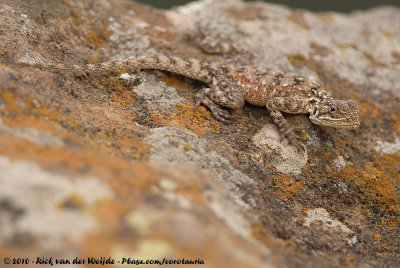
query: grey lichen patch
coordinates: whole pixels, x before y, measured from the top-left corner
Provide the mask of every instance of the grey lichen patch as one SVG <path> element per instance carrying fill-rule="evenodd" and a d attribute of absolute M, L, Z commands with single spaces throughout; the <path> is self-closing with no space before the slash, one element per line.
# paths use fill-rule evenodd
<path fill-rule="evenodd" d="M 176 182 L 165 178 L 165 179 L 161 180 L 157 188 L 153 191 L 163 197 L 170 202 L 173 203 L 183 209 L 190 209 L 192 205 L 191 202 L 192 200 L 186 196 L 177 193 L 177 188 L 178 186 Z"/>
<path fill-rule="evenodd" d="M 321 147 L 321 143 L 320 136 L 316 131 L 312 130 L 308 130 L 307 132 L 308 136 L 307 138 L 308 140 L 307 142 L 312 146 L 318 149 L 319 148 Z M 332 145 L 331 143 L 327 143 L 323 145 L 326 145 L 332 147 Z"/>
<path fill-rule="evenodd" d="M 151 234 L 153 227 L 157 222 L 157 217 L 153 215 L 147 211 L 131 211 L 126 217 L 125 219 L 126 223 L 137 231 L 142 235 L 146 235 Z"/>
<path fill-rule="evenodd" d="M 307 216 L 305 219 L 304 225 L 309 227 L 313 222 L 318 221 L 324 223 L 324 225 L 330 228 L 338 228 L 340 231 L 348 233 L 348 232 L 352 232 L 349 228 L 340 222 L 335 220 L 331 219 L 328 212 L 325 209 L 321 208 L 318 208 L 310 210 L 307 212 Z"/>
<path fill-rule="evenodd" d="M 139 82 L 145 82 L 145 80 L 141 77 L 135 74 L 123 73 L 119 76 L 121 77 L 119 78 L 124 80 L 128 83 L 133 83 L 138 81 Z"/>
<path fill-rule="evenodd" d="M 33 163 L 24 161 L 16 162 L 12 162 L 5 157 L 0 156 L 0 186 L 1 184 L 0 196 L 1 204 L 7 204 L 5 209 L 0 210 L 0 243 L 7 243 L 12 241 L 16 236 L 21 235 L 39 236 L 43 238 L 43 248 L 53 247 L 55 243 L 60 243 L 67 240 L 73 242 L 80 241 L 84 236 L 93 232 L 97 229 L 97 224 L 94 218 L 79 209 L 61 209 L 62 204 L 68 201 L 71 197 L 75 196 L 82 200 L 85 205 L 92 205 L 101 200 L 111 198 L 113 194 L 108 187 L 99 181 L 92 178 L 74 177 L 50 173 L 42 169 L 37 165 Z M 14 211 L 18 211 L 17 215 L 14 215 Z"/>
<path fill-rule="evenodd" d="M 399 151 L 400 151 L 400 138 L 396 137 L 395 141 L 393 142 L 377 141 L 374 147 L 375 150 L 382 154 L 393 154 Z"/>
<path fill-rule="evenodd" d="M 235 0 L 223 0 L 225 1 L 217 0 L 218 1 L 212 0 L 201 0 L 199 1 L 193 1 L 185 5 L 177 7 L 177 8 L 180 12 L 191 16 L 205 10 L 210 10 L 210 7 L 214 7 L 212 8 L 217 11 L 219 6 L 221 10 L 224 7 L 240 4 L 241 4 L 241 1 Z"/>
<path fill-rule="evenodd" d="M 143 28 L 143 21 L 137 21 L 133 19 L 132 24 L 122 24 L 117 21 L 112 17 L 108 18 L 110 23 L 108 26 L 107 31 L 111 32 L 109 39 L 114 44 L 117 49 L 112 48 L 112 53 L 108 52 L 107 54 L 114 55 L 109 59 L 115 61 L 130 58 L 134 58 L 144 54 L 142 53 L 153 54 L 156 52 L 151 47 L 151 43 L 149 37 L 144 35 L 140 35 L 137 31 Z M 133 15 L 132 18 L 135 18 Z"/>
<path fill-rule="evenodd" d="M 150 239 L 140 239 L 136 240 L 135 244 L 135 248 L 133 251 L 131 247 L 124 246 L 123 244 L 115 246 L 111 249 L 110 255 L 117 259 L 121 259 L 126 258 L 123 256 L 137 256 L 134 258 L 141 259 L 157 259 L 162 260 L 163 258 L 167 258 L 171 259 L 177 255 L 177 251 L 174 249 L 173 244 L 168 243 L 160 239 L 148 238 Z M 151 267 L 155 267 L 155 264 L 148 266 Z M 122 267 L 122 264 L 117 266 L 118 267 Z"/>
<path fill-rule="evenodd" d="M 249 239 L 249 231 L 251 228 L 251 222 L 254 221 L 255 216 L 248 213 L 249 205 L 243 202 L 238 196 L 238 194 L 232 194 L 229 184 L 224 183 L 210 184 L 209 176 L 214 177 L 216 172 L 211 173 L 211 174 L 192 163 L 187 162 L 182 165 L 177 166 L 173 163 L 161 164 L 165 166 L 164 170 L 172 169 L 176 172 L 183 174 L 198 173 L 203 174 L 208 177 L 203 181 L 199 182 L 195 181 L 190 181 L 191 184 L 202 185 L 202 195 L 207 202 L 201 204 L 206 206 L 213 211 L 216 216 L 226 224 L 232 231 L 241 236 Z M 180 182 L 167 178 L 163 178 L 154 188 L 154 193 L 161 196 L 176 207 L 190 211 L 196 211 L 196 207 L 200 204 L 194 200 L 190 195 L 184 195 L 180 193 L 179 189 L 186 184 L 188 179 L 184 177 Z"/>
<path fill-rule="evenodd" d="M 338 172 L 339 170 L 340 172 L 340 170 L 348 165 L 348 163 L 344 158 L 344 157 L 340 155 L 335 159 L 333 161 L 334 166 Z"/>
<path fill-rule="evenodd" d="M 243 208 L 247 208 L 248 206 L 240 200 L 233 200 L 226 195 L 225 196 L 215 191 L 209 191 L 205 194 L 211 199 L 210 207 L 214 213 L 218 217 L 223 221 L 224 221 L 229 228 L 236 233 L 244 237 L 250 238 L 250 224 L 254 217 L 253 215 L 249 215 L 243 211 Z M 239 206 L 231 205 L 238 202 L 240 202 Z"/>
<path fill-rule="evenodd" d="M 255 183 L 251 178 L 232 167 L 228 160 L 212 150 L 208 149 L 205 141 L 194 134 L 180 129 L 163 127 L 150 130 L 153 133 L 142 141 L 153 145 L 149 159 L 151 162 L 166 165 L 165 170 L 171 169 L 175 172 L 180 172 L 184 179 L 187 168 L 191 172 L 204 173 L 208 177 L 215 179 L 217 183 L 206 184 L 206 181 L 200 183 L 206 185 L 202 191 L 202 195 L 206 198 L 208 208 L 234 232 L 239 235 L 256 243 L 250 235 L 251 224 L 255 219 L 254 215 L 249 214 L 248 211 L 255 202 L 250 198 L 246 197 L 247 203 L 242 200 L 246 187 L 254 187 Z M 197 203 L 188 195 L 183 196 L 177 190 L 180 186 L 177 182 L 167 178 L 165 178 L 160 181 L 159 185 L 155 186 L 154 192 L 164 198 L 169 202 L 182 209 L 190 209 L 195 210 Z"/>
<path fill-rule="evenodd" d="M 144 139 L 144 142 L 153 145 L 149 159 L 151 162 L 168 162 L 183 165 L 191 164 L 199 168 L 208 170 L 214 173 L 217 180 L 226 184 L 227 184 L 230 189 L 239 194 L 238 186 L 250 185 L 254 185 L 255 183 L 251 178 L 232 167 L 228 160 L 218 154 L 214 151 L 208 149 L 205 141 L 196 135 L 181 129 L 161 127 L 150 130 L 152 134 Z M 190 150 L 187 150 L 187 144 L 190 144 Z"/>
<path fill-rule="evenodd" d="M 338 232 L 346 234 L 352 236 L 344 241 L 350 246 L 354 246 L 358 241 L 357 237 L 351 229 L 350 229 L 345 225 L 339 221 L 335 220 L 330 217 L 328 212 L 325 209 L 321 208 L 317 208 L 315 209 L 310 210 L 307 212 L 307 216 L 305 219 L 304 226 L 311 227 L 311 226 L 314 222 L 318 222 L 323 225 L 324 228 L 329 229 L 330 229 L 329 232 L 339 233 Z"/>
<path fill-rule="evenodd" d="M 21 62 L 38 63 L 40 57 L 36 54 L 32 53 L 31 49 L 32 43 L 38 43 L 37 23 L 24 13 L 19 10 L 12 7 L 13 5 L 10 6 L 4 3 L 0 3 L 0 30 L 3 36 L 2 38 L 3 42 L 1 47 L 0 54 L 12 49 L 14 53 L 18 55 Z M 17 41 L 18 46 L 14 45 Z"/>
<path fill-rule="evenodd" d="M 62 147 L 64 146 L 64 142 L 60 139 L 52 134 L 47 132 L 38 130 L 33 128 L 10 128 L 3 124 L 1 118 L 0 119 L 0 131 L 2 131 L 10 134 L 19 138 L 28 140 L 40 146 L 49 146 Z"/>
<path fill-rule="evenodd" d="M 348 80 L 355 84 L 363 86 L 373 86 L 383 90 L 390 90 L 398 95 L 395 89 L 400 87 L 400 83 L 398 79 L 398 66 L 393 67 L 392 64 L 395 60 L 391 51 L 398 50 L 400 42 L 399 27 L 400 23 L 399 16 L 399 9 L 392 7 L 378 7 L 365 12 L 355 12 L 349 15 L 334 13 L 328 14 L 332 17 L 332 21 L 327 21 L 320 17 L 310 12 L 305 12 L 305 18 L 309 25 L 314 25 L 310 30 L 310 36 L 313 36 L 315 42 L 329 49 L 330 52 L 325 55 L 320 55 L 316 58 L 335 70 L 339 76 Z M 389 28 L 391 38 L 385 38 L 384 34 Z"/>
<path fill-rule="evenodd" d="M 308 154 L 306 153 L 303 155 L 297 151 L 295 147 L 290 145 L 287 140 L 280 141 L 280 137 L 278 131 L 274 125 L 269 124 L 265 126 L 253 137 L 254 144 L 263 150 L 267 151 L 268 157 L 268 163 L 274 166 L 283 173 L 287 173 L 296 175 L 301 173 L 301 169 L 307 164 L 308 158 Z"/>
<path fill-rule="evenodd" d="M 180 97 L 177 92 L 174 88 L 170 86 L 166 86 L 164 83 L 155 81 L 154 77 L 155 76 L 143 73 L 141 74 L 146 83 L 141 84 L 137 86 L 132 89 L 139 97 L 145 100 L 145 101 L 153 111 L 164 111 L 169 110 L 175 107 L 177 103 L 184 102 L 184 98 Z"/>

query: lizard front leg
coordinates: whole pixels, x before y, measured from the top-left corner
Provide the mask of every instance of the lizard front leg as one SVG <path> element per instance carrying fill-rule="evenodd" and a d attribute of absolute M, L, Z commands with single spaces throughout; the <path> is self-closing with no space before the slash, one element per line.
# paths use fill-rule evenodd
<path fill-rule="evenodd" d="M 307 114 L 308 110 L 307 108 L 308 104 L 307 100 L 298 98 L 284 97 L 277 97 L 271 99 L 267 101 L 266 106 L 272 119 L 277 126 L 280 132 L 281 138 L 285 137 L 300 151 L 305 151 L 304 145 L 297 140 L 299 139 L 305 141 L 306 139 L 302 137 L 296 135 L 283 116 L 282 112 L 294 114 Z"/>
<path fill-rule="evenodd" d="M 213 77 L 211 87 L 202 89 L 197 93 L 195 98 L 196 102 L 195 106 L 195 110 L 202 104 L 210 109 L 216 119 L 224 122 L 235 119 L 232 115 L 226 110 L 221 107 L 232 109 L 238 109 L 242 108 L 244 104 L 244 100 L 242 95 L 238 86 L 234 83 L 227 77 L 222 75 L 218 75 Z"/>

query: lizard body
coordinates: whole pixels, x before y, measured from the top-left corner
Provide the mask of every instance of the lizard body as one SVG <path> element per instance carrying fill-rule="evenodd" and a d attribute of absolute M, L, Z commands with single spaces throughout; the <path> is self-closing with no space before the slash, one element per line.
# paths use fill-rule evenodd
<path fill-rule="evenodd" d="M 200 81 L 208 85 L 197 93 L 195 97 L 196 102 L 195 109 L 201 104 L 209 108 L 215 117 L 221 121 L 228 121 L 234 118 L 224 107 L 230 109 L 239 109 L 243 107 L 245 101 L 253 105 L 266 107 L 272 119 L 279 129 L 282 138 L 286 137 L 299 150 L 305 150 L 304 145 L 297 140 L 305 139 L 295 135 L 283 116 L 281 112 L 295 114 L 310 114 L 310 120 L 315 124 L 337 128 L 356 129 L 359 125 L 359 107 L 356 102 L 349 100 L 339 100 L 329 97 L 322 87 L 300 76 L 271 69 L 265 69 L 249 66 L 242 66 L 238 67 L 194 59 L 185 59 L 177 57 L 161 56 L 155 56 L 96 64 L 78 65 L 53 64 L 47 65 L 23 63 L 16 63 L 15 65 L 67 71 L 78 73 L 99 72 L 112 72 L 118 70 L 124 70 L 128 72 L 145 69 L 153 69 L 167 71 Z"/>

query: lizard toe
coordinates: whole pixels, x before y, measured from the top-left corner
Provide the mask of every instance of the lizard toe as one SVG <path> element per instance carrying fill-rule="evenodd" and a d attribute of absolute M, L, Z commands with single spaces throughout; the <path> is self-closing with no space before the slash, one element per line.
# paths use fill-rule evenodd
<path fill-rule="evenodd" d="M 303 144 L 299 143 L 295 145 L 297 149 L 298 152 L 300 153 L 304 153 L 306 150 L 305 146 Z"/>
<path fill-rule="evenodd" d="M 219 112 L 219 115 L 225 119 L 230 121 L 235 120 L 236 117 L 229 112 L 229 111 L 222 109 L 221 109 L 217 112 Z"/>
<path fill-rule="evenodd" d="M 289 139 L 289 142 L 296 147 L 296 148 L 299 153 L 304 153 L 306 150 L 306 148 L 304 144 L 300 142 L 296 139 Z"/>
<path fill-rule="evenodd" d="M 298 152 L 305 152 L 306 150 L 305 146 L 303 143 L 299 142 L 299 140 L 304 142 L 308 140 L 307 139 L 303 137 L 299 136 L 294 133 L 292 129 L 288 129 L 288 130 L 284 132 L 280 132 L 280 141 L 281 141 L 285 138 L 287 138 L 289 142 L 297 148 Z"/>
<path fill-rule="evenodd" d="M 212 107 L 210 107 L 210 109 L 215 118 L 218 120 L 226 123 L 234 119 L 234 116 L 233 116 L 227 111 L 216 106 Z"/>
<path fill-rule="evenodd" d="M 308 141 L 308 139 L 301 136 L 299 136 L 297 135 L 296 139 L 301 141 L 306 142 Z"/>
<path fill-rule="evenodd" d="M 196 112 L 201 104 L 201 100 L 196 98 L 195 103 L 194 112 Z"/>

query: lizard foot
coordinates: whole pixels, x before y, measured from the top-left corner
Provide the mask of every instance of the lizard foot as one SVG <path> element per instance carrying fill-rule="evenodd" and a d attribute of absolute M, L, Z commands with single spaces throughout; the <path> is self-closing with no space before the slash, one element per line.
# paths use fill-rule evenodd
<path fill-rule="evenodd" d="M 306 150 L 305 146 L 303 143 L 299 142 L 299 140 L 305 142 L 307 141 L 307 139 L 303 137 L 299 136 L 294 133 L 293 129 L 289 128 L 287 131 L 283 132 L 280 133 L 280 141 L 281 141 L 285 138 L 287 138 L 289 142 L 295 146 L 297 148 L 298 152 L 305 152 Z"/>
<path fill-rule="evenodd" d="M 228 111 L 224 109 L 219 105 L 215 103 L 206 96 L 202 94 L 197 94 L 195 98 L 195 106 L 194 111 L 197 111 L 198 107 L 202 104 L 210 110 L 215 118 L 218 120 L 226 123 L 235 119 L 235 117 Z"/>

